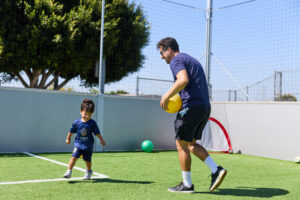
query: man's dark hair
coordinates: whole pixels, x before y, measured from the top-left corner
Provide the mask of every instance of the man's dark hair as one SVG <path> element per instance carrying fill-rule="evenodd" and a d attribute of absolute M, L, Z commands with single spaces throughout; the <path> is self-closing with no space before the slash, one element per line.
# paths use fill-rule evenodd
<path fill-rule="evenodd" d="M 179 46 L 177 42 L 174 38 L 168 37 L 165 38 L 160 40 L 157 44 L 157 48 L 158 50 L 161 46 L 165 52 L 168 48 L 169 47 L 175 52 L 179 52 Z"/>
<path fill-rule="evenodd" d="M 92 113 L 93 113 L 95 108 L 95 104 L 94 104 L 93 100 L 85 98 L 85 100 L 84 98 L 81 104 L 81 111 L 86 111 Z"/>

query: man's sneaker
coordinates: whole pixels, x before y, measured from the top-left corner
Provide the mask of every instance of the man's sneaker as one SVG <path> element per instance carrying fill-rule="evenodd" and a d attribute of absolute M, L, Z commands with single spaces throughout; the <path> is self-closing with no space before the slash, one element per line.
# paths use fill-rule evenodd
<path fill-rule="evenodd" d="M 225 177 L 227 173 L 227 170 L 223 168 L 220 166 L 218 166 L 218 168 L 216 172 L 211 174 L 212 179 L 211 181 L 211 185 L 209 189 L 211 191 L 212 191 L 219 187 Z"/>
<path fill-rule="evenodd" d="M 172 187 L 168 188 L 168 191 L 173 192 L 188 193 L 194 193 L 194 185 L 193 185 L 189 187 L 185 186 L 182 181 L 180 184 L 174 187 Z"/>
<path fill-rule="evenodd" d="M 64 173 L 63 178 L 71 178 L 72 174 L 72 171 L 71 170 L 67 170 L 65 174 Z"/>
<path fill-rule="evenodd" d="M 83 178 L 84 180 L 88 180 L 91 179 L 92 173 L 93 175 L 93 171 L 91 170 L 86 170 L 85 174 Z"/>

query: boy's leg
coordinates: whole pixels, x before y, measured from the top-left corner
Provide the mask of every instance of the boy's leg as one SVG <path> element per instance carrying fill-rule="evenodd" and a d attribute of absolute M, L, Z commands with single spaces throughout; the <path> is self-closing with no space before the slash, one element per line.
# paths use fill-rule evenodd
<path fill-rule="evenodd" d="M 78 159 L 79 158 L 73 157 L 72 156 L 69 162 L 68 169 L 68 170 L 72 170 L 75 164 Z"/>
<path fill-rule="evenodd" d="M 64 175 L 62 176 L 65 178 L 71 178 L 72 172 L 72 170 L 77 160 L 80 156 L 81 154 L 81 150 L 76 147 L 74 147 L 73 151 L 72 156 L 69 162 L 68 169 Z"/>
<path fill-rule="evenodd" d="M 84 180 L 88 180 L 91 179 L 92 173 L 93 175 L 93 170 L 91 169 L 92 163 L 91 161 L 85 161 L 87 169 L 85 173 L 83 178 Z"/>
<path fill-rule="evenodd" d="M 72 174 L 72 170 L 78 158 L 74 157 L 71 157 L 70 161 L 69 162 L 68 169 L 64 175 L 62 176 L 65 178 L 71 178 Z"/>
<path fill-rule="evenodd" d="M 92 168 L 91 170 L 92 164 L 91 158 L 92 156 L 92 151 L 84 151 L 83 154 L 83 158 L 86 164 L 86 167 L 87 169 L 83 178 L 85 180 L 89 180 L 91 177 L 93 173 Z"/>
<path fill-rule="evenodd" d="M 92 162 L 90 161 L 85 161 L 87 170 L 91 170 Z"/>

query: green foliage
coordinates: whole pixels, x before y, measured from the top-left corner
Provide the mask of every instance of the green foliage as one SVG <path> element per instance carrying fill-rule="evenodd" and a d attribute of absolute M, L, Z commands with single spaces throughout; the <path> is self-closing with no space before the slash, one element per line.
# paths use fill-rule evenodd
<path fill-rule="evenodd" d="M 99 54 L 101 19 L 101 8 L 102 2 L 98 0 L 22 0 L 2 0 L 0 4 L 0 72 L 4 72 L 7 80 L 18 77 L 25 87 L 47 88 L 59 77 L 65 79 L 64 83 L 59 85 L 62 87 L 71 79 L 79 76 L 84 86 L 92 86 L 98 84 L 98 79 L 95 75 L 95 63 L 99 58 Z M 106 0 L 105 18 L 104 41 L 104 56 L 106 60 L 106 83 L 117 81 L 132 72 L 136 71 L 142 66 L 144 58 L 140 50 L 148 43 L 149 31 L 149 26 L 143 14 L 142 8 L 132 3 L 128 3 L 128 0 Z M 30 83 L 26 84 L 21 75 L 22 71 L 27 75 Z M 47 81 L 51 74 L 53 78 L 51 81 Z"/>
<path fill-rule="evenodd" d="M 61 91 L 74 92 L 76 91 L 72 88 L 74 87 L 63 87 L 58 90 Z M 54 90 L 54 84 L 53 84 L 46 89 L 50 90 Z"/>
<path fill-rule="evenodd" d="M 99 93 L 98 89 L 94 89 L 94 88 L 90 90 L 90 93 L 94 94 L 98 94 Z"/>
<path fill-rule="evenodd" d="M 118 90 L 116 91 L 112 91 L 108 93 L 106 93 L 104 94 L 111 95 L 115 95 L 126 94 L 130 94 L 127 92 L 122 90 Z"/>
<path fill-rule="evenodd" d="M 296 102 L 297 100 L 298 99 L 294 96 L 290 94 L 285 94 L 280 97 L 276 97 L 275 101 L 285 101 Z"/>

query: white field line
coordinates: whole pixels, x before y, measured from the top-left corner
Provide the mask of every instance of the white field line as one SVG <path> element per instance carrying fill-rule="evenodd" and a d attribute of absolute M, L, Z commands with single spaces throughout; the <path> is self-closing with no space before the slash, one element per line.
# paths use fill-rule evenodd
<path fill-rule="evenodd" d="M 67 178 L 49 179 L 33 180 L 18 181 L 6 182 L 0 182 L 0 185 L 18 184 L 31 183 L 49 182 L 64 181 L 79 180 L 83 180 L 82 176 L 77 178 L 71 178 L 67 179 Z M 91 179 L 102 179 L 102 177 L 97 177 L 98 176 L 94 177 L 91 177 Z"/>
<path fill-rule="evenodd" d="M 68 167 L 68 164 L 67 164 L 57 161 L 43 157 L 39 156 L 36 155 L 28 152 L 23 152 L 23 153 L 28 155 L 34 157 L 48 161 L 54 163 Z M 95 172 L 93 172 L 93 174 L 101 178 L 109 178 L 108 176 Z M 72 168 L 74 169 L 78 169 L 77 170 L 85 172 L 86 170 L 82 168 L 76 167 Z"/>
<path fill-rule="evenodd" d="M 56 179 L 52 179 L 36 180 L 30 180 L 20 181 L 4 182 L 0 182 L 0 185 L 15 184 L 31 183 L 44 182 L 61 181 L 77 180 L 84 179 L 82 178 L 72 178 L 68 179 L 64 178 L 60 178 Z M 35 155 L 28 152 L 22 152 L 25 154 L 34 157 L 44 160 L 54 163 L 64 166 L 68 167 L 68 164 L 67 164 L 57 161 L 40 156 Z M 93 172 L 93 175 L 97 175 L 95 177 L 91 177 L 91 179 L 98 179 L 105 178 L 109 178 L 109 176 L 95 172 Z M 77 170 L 85 172 L 86 170 L 82 168 L 76 167 L 72 168 Z"/>

